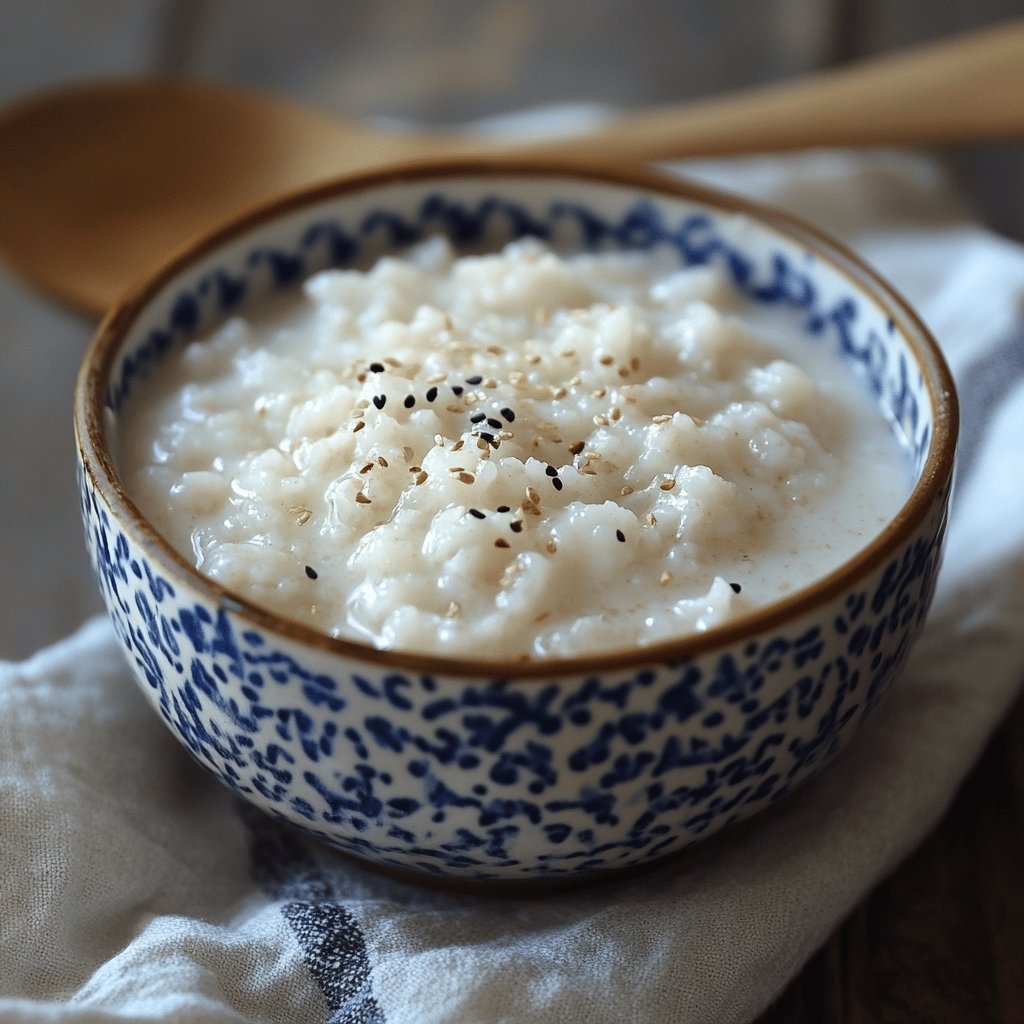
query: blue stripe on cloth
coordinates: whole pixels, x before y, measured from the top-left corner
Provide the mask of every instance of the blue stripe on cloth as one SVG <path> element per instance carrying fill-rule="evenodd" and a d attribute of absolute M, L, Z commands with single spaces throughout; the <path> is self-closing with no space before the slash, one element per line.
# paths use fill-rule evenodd
<path fill-rule="evenodd" d="M 290 902 L 284 905 L 282 911 L 302 950 L 305 963 L 320 987 L 331 1012 L 327 1024 L 383 1024 L 384 1017 L 371 991 L 370 968 L 363 936 L 353 916 L 343 907 L 335 903 Z"/>
<path fill-rule="evenodd" d="M 1024 378 L 1024 329 L 1017 329 L 993 350 L 986 350 L 964 367 L 958 376 L 957 389 L 960 402 L 961 421 L 957 460 L 957 484 L 954 490 L 954 501 L 965 492 L 965 483 L 977 464 L 977 456 L 992 418 L 993 411 Z"/>
<path fill-rule="evenodd" d="M 251 834 L 251 870 L 254 881 L 275 900 L 282 901 L 281 913 L 293 932 L 307 968 L 321 990 L 330 1011 L 326 1024 L 386 1024 L 384 1015 L 373 995 L 370 974 L 370 963 L 364 938 L 356 920 L 339 902 L 330 881 L 321 873 L 315 860 L 302 843 L 288 828 L 244 805 L 241 812 Z"/>

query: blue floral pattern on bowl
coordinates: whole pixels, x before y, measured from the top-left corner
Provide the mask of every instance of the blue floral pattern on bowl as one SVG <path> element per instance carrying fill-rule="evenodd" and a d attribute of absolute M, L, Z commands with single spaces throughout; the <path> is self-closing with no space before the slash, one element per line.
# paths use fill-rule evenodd
<path fill-rule="evenodd" d="M 779 800 L 841 749 L 891 685 L 925 617 L 940 557 L 949 479 L 910 535 L 879 565 L 849 586 L 781 621 L 687 655 L 662 651 L 598 666 L 552 663 L 517 679 L 511 665 L 475 676 L 429 660 L 422 666 L 274 629 L 237 601 L 211 591 L 160 556 L 96 483 L 96 467 L 84 464 L 79 474 L 88 546 L 115 630 L 145 694 L 196 759 L 251 802 L 358 857 L 414 871 L 483 880 L 579 876 L 636 865 L 678 850 Z M 914 351 L 885 308 L 798 237 L 687 197 L 650 195 L 590 181 L 540 191 L 503 179 L 457 177 L 449 182 L 418 181 L 385 196 L 329 196 L 235 237 L 165 283 L 139 310 L 110 366 L 105 399 L 110 423 L 171 346 L 322 267 L 358 263 L 441 230 L 469 248 L 528 233 L 584 249 L 671 247 L 684 265 L 716 263 L 756 302 L 788 308 L 810 344 L 830 344 L 890 418 L 919 474 L 928 459 L 934 427 L 932 401 Z"/>

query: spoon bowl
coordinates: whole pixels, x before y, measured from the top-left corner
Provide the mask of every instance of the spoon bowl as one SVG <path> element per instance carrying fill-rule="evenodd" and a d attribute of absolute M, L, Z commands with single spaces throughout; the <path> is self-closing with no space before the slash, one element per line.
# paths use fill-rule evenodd
<path fill-rule="evenodd" d="M 3 120 L 2 248 L 15 271 L 75 307 L 94 313 L 104 309 L 126 282 L 151 266 L 161 253 L 170 252 L 202 225 L 213 225 L 273 193 L 318 178 L 330 169 L 330 155 L 336 148 L 339 127 L 331 118 L 276 97 L 201 82 L 159 78 L 108 81 L 70 87 L 35 96 L 11 109 Z M 356 138 L 363 129 L 354 124 L 344 129 Z"/>

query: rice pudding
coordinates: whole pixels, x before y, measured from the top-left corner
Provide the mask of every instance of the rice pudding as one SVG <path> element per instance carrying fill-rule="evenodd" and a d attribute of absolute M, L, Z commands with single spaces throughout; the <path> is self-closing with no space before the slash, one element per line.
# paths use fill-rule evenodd
<path fill-rule="evenodd" d="M 531 238 L 489 255 L 459 256 L 438 237 L 364 271 L 326 271 L 309 278 L 300 297 L 279 301 L 256 320 L 237 318 L 166 358 L 173 362 L 125 414 L 120 454 L 127 491 L 171 544 L 209 578 L 267 608 L 326 633 L 382 647 L 491 659 L 545 659 L 647 645 L 715 627 L 820 578 L 857 552 L 899 508 L 911 489 L 910 468 L 888 424 L 837 359 L 737 293 L 720 269 L 680 267 L 666 256 L 624 253 L 560 256 Z"/>

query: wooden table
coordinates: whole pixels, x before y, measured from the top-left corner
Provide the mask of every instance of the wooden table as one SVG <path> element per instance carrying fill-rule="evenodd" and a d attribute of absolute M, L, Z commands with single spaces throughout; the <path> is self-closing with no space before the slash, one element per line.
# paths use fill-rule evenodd
<path fill-rule="evenodd" d="M 938 828 L 913 855 L 851 914 L 757 1024 L 1020 1024 L 1024 1019 L 1024 696 L 992 740 Z"/>

